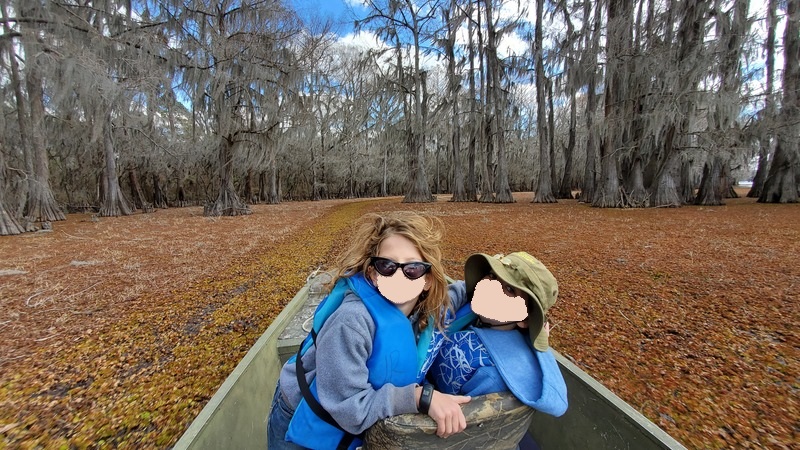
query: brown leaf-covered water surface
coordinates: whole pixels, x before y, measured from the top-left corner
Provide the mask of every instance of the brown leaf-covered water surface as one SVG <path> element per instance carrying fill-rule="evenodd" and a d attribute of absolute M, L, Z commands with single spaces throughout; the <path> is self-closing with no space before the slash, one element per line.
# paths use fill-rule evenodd
<path fill-rule="evenodd" d="M 525 249 L 545 263 L 559 280 L 560 297 L 551 314 L 551 345 L 690 448 L 793 448 L 800 439 L 800 344 L 796 327 L 800 320 L 800 205 L 764 205 L 747 198 L 727 200 L 727 206 L 668 209 L 597 209 L 568 200 L 553 204 L 530 204 L 531 195 L 522 193 L 513 204 L 449 203 L 443 196 L 434 204 L 402 204 L 398 198 L 358 201 L 302 202 L 255 206 L 251 216 L 213 219 L 202 217 L 200 208 L 171 209 L 126 217 L 93 219 L 87 215 L 69 215 L 67 221 L 54 223 L 54 232 L 0 238 L 0 447 L 17 448 L 101 447 L 166 448 L 174 443 L 241 358 L 315 268 L 327 265 L 345 242 L 349 225 L 364 212 L 413 209 L 441 217 L 447 229 L 443 249 L 448 274 L 462 279 L 461 264 L 471 252 L 501 253 Z M 261 395 L 272 395 L 267 385 Z"/>

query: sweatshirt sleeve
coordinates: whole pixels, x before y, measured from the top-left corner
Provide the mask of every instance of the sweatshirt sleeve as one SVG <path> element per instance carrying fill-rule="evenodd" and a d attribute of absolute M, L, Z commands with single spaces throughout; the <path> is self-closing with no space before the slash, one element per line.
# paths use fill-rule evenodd
<path fill-rule="evenodd" d="M 375 390 L 368 381 L 369 372 L 366 363 L 372 351 L 372 345 L 375 325 L 365 306 L 359 301 L 344 302 L 338 310 L 327 320 L 317 339 L 317 387 L 320 403 L 345 430 L 354 434 L 360 434 L 380 419 L 394 415 L 417 412 L 414 384 L 399 387 L 387 384 Z"/>
<path fill-rule="evenodd" d="M 464 281 L 458 280 L 448 286 L 448 292 L 450 299 L 451 306 L 453 307 L 453 311 L 457 311 L 468 302 L 466 290 L 466 286 Z"/>

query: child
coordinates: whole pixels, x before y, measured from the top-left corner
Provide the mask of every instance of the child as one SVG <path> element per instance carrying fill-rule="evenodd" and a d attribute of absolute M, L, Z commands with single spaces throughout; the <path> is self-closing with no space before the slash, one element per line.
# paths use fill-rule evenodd
<path fill-rule="evenodd" d="M 467 298 L 463 283 L 448 287 L 444 275 L 439 246 L 441 234 L 432 220 L 412 213 L 406 212 L 386 215 L 366 215 L 353 237 L 351 245 L 339 259 L 334 288 L 315 312 L 315 327 L 296 358 L 287 362 L 281 371 L 268 422 L 268 447 L 272 450 L 287 448 L 355 448 L 360 442 L 358 435 L 382 418 L 400 414 L 421 412 L 429 414 L 437 423 L 437 435 L 444 437 L 462 431 L 467 423 L 459 405 L 468 401 L 469 397 L 446 395 L 420 385 L 443 339 L 443 322 L 448 308 L 459 309 Z"/>
<path fill-rule="evenodd" d="M 431 369 L 430 376 L 439 390 L 446 393 L 474 396 L 495 392 L 510 391 L 526 405 L 554 416 L 561 416 L 567 409 L 566 387 L 553 353 L 548 348 L 549 327 L 546 323 L 546 312 L 557 300 L 558 289 L 556 280 L 543 264 L 524 251 L 492 257 L 484 254 L 476 254 L 469 257 L 465 264 L 465 278 L 467 295 L 472 301 L 457 312 L 457 319 L 448 327 L 450 339 L 442 345 Z"/>

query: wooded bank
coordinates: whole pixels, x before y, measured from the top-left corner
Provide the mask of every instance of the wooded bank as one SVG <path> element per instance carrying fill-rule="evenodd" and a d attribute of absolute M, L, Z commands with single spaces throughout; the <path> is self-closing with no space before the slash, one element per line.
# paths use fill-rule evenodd
<path fill-rule="evenodd" d="M 754 179 L 750 195 L 768 203 L 797 202 L 800 183 L 800 37 L 798 0 L 769 0 L 765 6 L 747 0 L 551 2 L 516 2 L 504 0 L 438 0 L 424 4 L 372 1 L 366 13 L 354 16 L 356 30 L 378 38 L 373 48 L 356 47 L 333 32 L 334 23 L 302 19 L 286 2 L 236 0 L 139 2 L 121 1 L 2 0 L 2 101 L 0 156 L 0 234 L 17 234 L 63 218 L 66 211 L 91 210 L 103 217 L 201 203 L 208 215 L 249 214 L 249 204 L 284 200 L 403 195 L 408 202 L 431 202 L 435 193 L 452 193 L 454 201 L 510 202 L 514 191 L 536 191 L 534 202 L 550 203 L 579 191 L 581 200 L 598 207 L 649 207 L 722 204 L 736 179 Z M 509 52 L 511 38 L 525 45 L 525 51 Z"/>

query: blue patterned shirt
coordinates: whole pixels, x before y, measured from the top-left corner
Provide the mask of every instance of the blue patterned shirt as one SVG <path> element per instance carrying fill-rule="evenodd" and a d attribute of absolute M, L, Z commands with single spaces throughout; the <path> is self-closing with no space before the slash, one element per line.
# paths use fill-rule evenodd
<path fill-rule="evenodd" d="M 439 391 L 449 394 L 458 394 L 461 390 L 462 386 L 470 380 L 478 368 L 495 366 L 483 343 L 474 331 L 465 330 L 453 333 L 450 338 L 442 343 L 438 354 L 434 361 L 430 372 Z"/>

